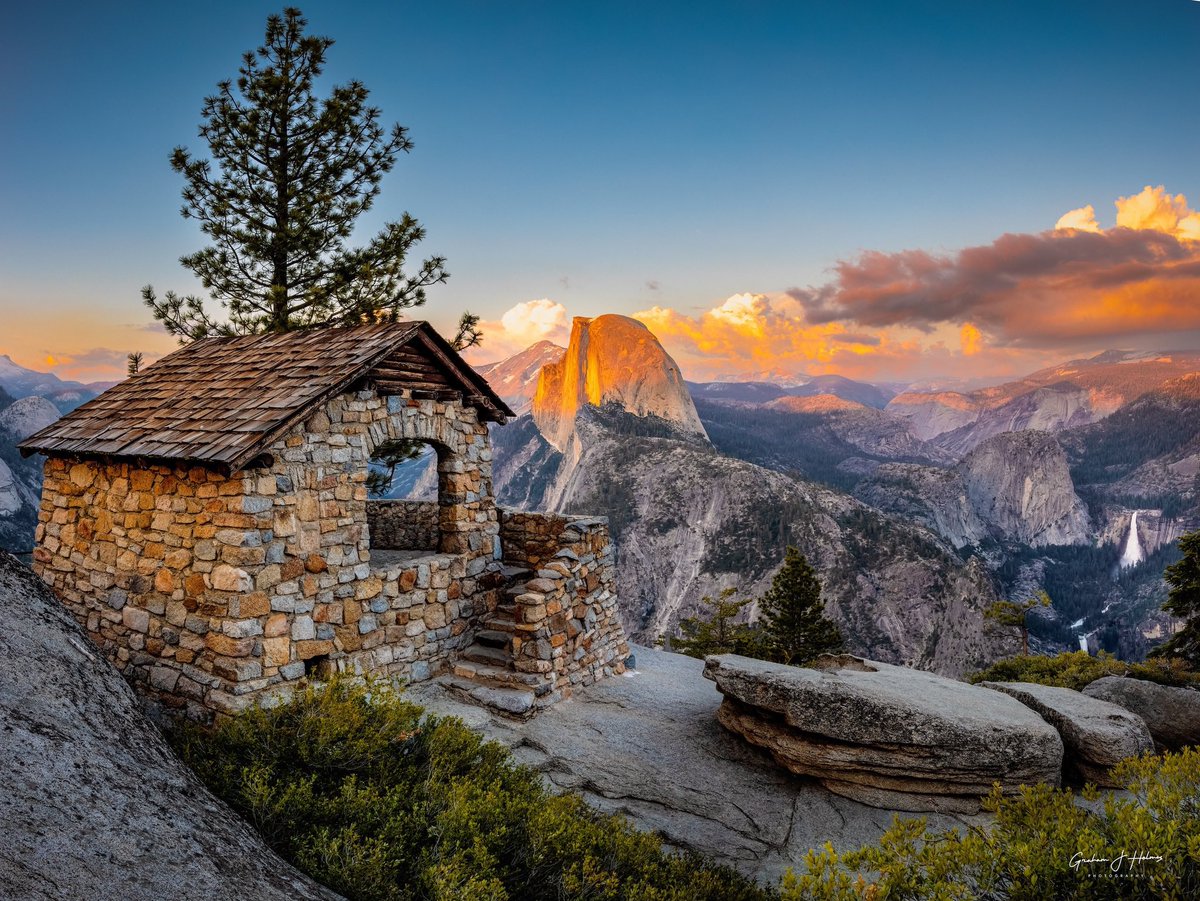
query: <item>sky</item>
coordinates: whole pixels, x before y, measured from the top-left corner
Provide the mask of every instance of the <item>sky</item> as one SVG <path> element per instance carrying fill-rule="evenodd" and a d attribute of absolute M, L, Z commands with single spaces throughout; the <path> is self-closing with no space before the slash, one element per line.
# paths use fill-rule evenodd
<path fill-rule="evenodd" d="M 1200 3 L 1189 0 L 916 3 L 747 3 L 305 3 L 310 32 L 332 37 L 326 83 L 363 80 L 386 121 L 407 125 L 416 147 L 387 175 L 361 234 L 410 211 L 428 229 L 416 255 L 444 254 L 451 277 L 416 314 L 447 330 L 464 309 L 484 317 L 485 341 L 472 360 L 497 359 L 541 338 L 564 341 L 573 315 L 631 314 L 655 331 L 689 377 L 702 379 L 835 373 L 872 380 L 998 379 L 1111 347 L 1166 350 L 1200 346 L 1200 115 Z M 205 245 L 197 227 L 179 217 L 181 179 L 167 165 L 174 145 L 205 153 L 197 132 L 202 100 L 258 43 L 273 2 L 213 0 L 204 4 L 6 4 L 0 16 L 0 352 L 27 366 L 82 380 L 115 378 L 134 349 L 152 359 L 176 346 L 142 307 L 140 289 L 199 291 L 177 259 Z"/>

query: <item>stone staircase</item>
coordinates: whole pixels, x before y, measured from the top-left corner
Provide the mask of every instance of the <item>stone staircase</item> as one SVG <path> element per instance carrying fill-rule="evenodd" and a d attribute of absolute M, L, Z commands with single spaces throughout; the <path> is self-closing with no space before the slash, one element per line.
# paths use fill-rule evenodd
<path fill-rule="evenodd" d="M 524 718 L 531 716 L 551 687 L 534 674 L 517 672 L 513 666 L 512 639 L 516 629 L 516 598 L 526 592 L 526 583 L 537 575 L 529 569 L 506 565 L 501 571 L 505 582 L 500 601 L 495 610 L 484 618 L 474 637 L 474 642 L 463 651 L 450 676 L 440 680 L 454 692 L 510 716 Z"/>

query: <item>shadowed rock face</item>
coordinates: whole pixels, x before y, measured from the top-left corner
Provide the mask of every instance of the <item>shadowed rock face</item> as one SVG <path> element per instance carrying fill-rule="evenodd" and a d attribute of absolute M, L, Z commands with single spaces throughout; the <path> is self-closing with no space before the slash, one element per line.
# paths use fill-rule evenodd
<path fill-rule="evenodd" d="M 1087 508 L 1076 494 L 1064 452 L 1053 436 L 1040 430 L 1002 433 L 982 443 L 960 465 L 971 504 L 979 517 L 1010 539 L 1035 547 L 1046 545 L 1086 544 L 1090 537 Z"/>
<path fill-rule="evenodd" d="M 0 844 L 0 897 L 27 899 L 106 899 L 133 901 L 170 898 L 261 899 L 333 899 L 339 897 L 307 879 L 274 854 L 240 818 L 208 792 L 176 756 L 137 706 L 132 690 L 99 654 L 46 586 L 12 556 L 0 551 L 0 614 L 7 626 L 0 633 L 0 755 L 7 770 L 0 796 L 0 820 L 5 838 Z"/>
<path fill-rule="evenodd" d="M 731 655 L 708 657 L 704 675 L 715 681 L 724 698 L 718 717 L 723 726 L 766 750 L 789 771 L 818 778 L 827 789 L 873 806 L 918 811 L 975 812 L 995 781 L 1008 793 L 1021 784 L 1060 784 L 1064 745 L 1057 732 L 1033 711 L 1005 695 L 922 671 L 844 656 L 820 659 L 814 668 L 792 667 Z"/>
<path fill-rule="evenodd" d="M 1117 676 L 1107 676 L 1086 685 L 1083 691 L 1085 695 L 1115 704 L 1136 714 L 1145 721 L 1157 747 L 1162 750 L 1177 750 L 1188 745 L 1200 745 L 1200 691 L 1188 688 L 1165 686 L 1143 680 Z"/>
<path fill-rule="evenodd" d="M 1109 770 L 1121 761 L 1153 750 L 1154 746 L 1149 730 L 1142 718 L 1121 707 L 1066 688 L 1029 683 L 1009 683 L 983 682 L 982 686 L 1006 693 L 1032 709 L 1058 730 L 1065 746 L 1065 773 L 1075 782 L 1089 782 L 1101 787 L 1121 787 L 1112 777 Z"/>

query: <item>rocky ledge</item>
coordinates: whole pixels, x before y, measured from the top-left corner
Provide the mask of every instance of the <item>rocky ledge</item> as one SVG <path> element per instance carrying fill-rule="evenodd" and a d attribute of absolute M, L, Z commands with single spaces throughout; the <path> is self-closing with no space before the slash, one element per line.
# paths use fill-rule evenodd
<path fill-rule="evenodd" d="M 1078 783 L 1088 782 L 1101 787 L 1119 787 L 1111 775 L 1111 769 L 1122 760 L 1155 750 L 1149 729 L 1141 717 L 1119 706 L 1070 689 L 1030 683 L 1010 683 L 982 682 L 982 686 L 1005 693 L 1031 708 L 1058 730 L 1063 740 L 1065 753 L 1064 774 L 1068 780 Z"/>
<path fill-rule="evenodd" d="M 211 794 L 174 754 L 140 710 L 130 687 L 99 654 L 46 586 L 12 556 L 0 550 L 0 656 L 0 758 L 5 761 L 4 787 L 0 792 L 0 897 L 29 900 L 110 898 L 125 901 L 189 897 L 219 899 L 337 899 L 276 856 L 234 812 Z"/>
<path fill-rule="evenodd" d="M 1119 676 L 1109 676 L 1093 681 L 1082 690 L 1085 695 L 1123 707 L 1142 718 L 1146 723 L 1158 750 L 1177 750 L 1188 745 L 1200 745 L 1200 691 L 1189 688 L 1165 686 L 1143 680 Z"/>
<path fill-rule="evenodd" d="M 539 771 L 555 788 L 576 791 L 600 811 L 625 813 L 638 827 L 659 832 L 671 846 L 696 850 L 773 885 L 785 869 L 802 861 L 806 851 L 830 841 L 841 852 L 875 842 L 890 825 L 895 811 L 871 807 L 827 791 L 817 781 L 792 774 L 774 764 L 765 751 L 751 746 L 719 725 L 716 715 L 723 699 L 713 683 L 702 678 L 702 660 L 636 646 L 636 669 L 576 691 L 571 698 L 523 722 L 465 701 L 440 680 L 410 686 L 405 693 L 435 714 L 460 716 L 470 727 L 511 747 L 519 760 Z M 934 814 L 928 816 L 930 828 L 939 830 L 985 824 L 987 816 Z"/>
<path fill-rule="evenodd" d="M 1015 792 L 1019 785 L 1037 783 L 1060 784 L 1064 747 L 1058 732 L 1035 712 L 1007 695 L 925 672 L 844 655 L 821 657 L 813 668 L 790 667 L 732 655 L 708 657 L 704 673 L 725 696 L 717 716 L 723 726 L 766 751 L 792 773 L 814 777 L 831 791 L 876 807 L 905 811 L 978 812 L 981 798 L 998 782 L 1005 792 Z"/>

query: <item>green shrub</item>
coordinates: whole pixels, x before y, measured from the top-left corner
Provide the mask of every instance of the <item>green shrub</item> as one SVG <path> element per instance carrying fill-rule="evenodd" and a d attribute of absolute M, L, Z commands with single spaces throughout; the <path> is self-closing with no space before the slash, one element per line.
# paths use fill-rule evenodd
<path fill-rule="evenodd" d="M 179 752 L 209 786 L 255 826 L 275 850 L 318 881 L 356 901 L 438 899 L 447 901 L 554 900 L 569 898 L 662 901 L 749 901 L 776 896 L 738 873 L 691 855 L 667 851 L 657 836 L 634 829 L 624 818 L 597 814 L 577 796 L 549 793 L 535 773 L 514 763 L 506 748 L 475 735 L 458 720 L 433 718 L 382 683 L 356 684 L 337 678 L 323 688 L 310 687 L 287 704 L 248 712 L 209 732 L 190 727 L 173 736 Z"/>
<path fill-rule="evenodd" d="M 1171 686 L 1200 685 L 1200 674 L 1193 672 L 1182 661 L 1152 658 L 1143 663 L 1124 662 L 1104 652 L 1094 657 L 1083 651 L 1061 653 L 1055 656 L 1020 656 L 1001 660 L 982 671 L 972 674 L 967 678 L 973 683 L 984 681 L 1022 681 L 1069 688 L 1079 690 L 1099 678 L 1112 675 L 1133 677 Z"/>
<path fill-rule="evenodd" d="M 802 873 L 790 872 L 783 879 L 782 901 L 847 901 L 853 899 L 956 901 L 963 899 L 1011 899 L 1015 901 L 1118 899 L 1186 899 L 1200 897 L 1200 750 L 1192 748 L 1160 758 L 1149 755 L 1122 763 L 1115 774 L 1130 796 L 1103 795 L 1089 788 L 1080 802 L 1071 792 L 1042 785 L 1023 788 L 1018 797 L 1004 798 L 997 789 L 985 800 L 985 808 L 996 817 L 992 828 L 936 833 L 928 831 L 924 819 L 896 820 L 876 845 L 839 856 L 830 845 L 808 852 Z M 1161 860 L 1133 860 L 1139 853 Z"/>

